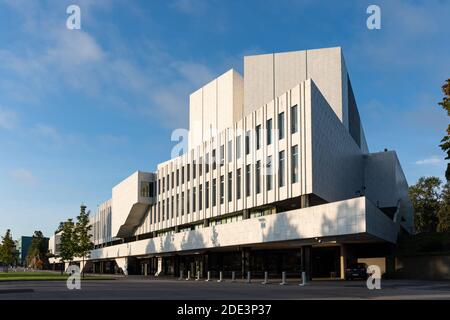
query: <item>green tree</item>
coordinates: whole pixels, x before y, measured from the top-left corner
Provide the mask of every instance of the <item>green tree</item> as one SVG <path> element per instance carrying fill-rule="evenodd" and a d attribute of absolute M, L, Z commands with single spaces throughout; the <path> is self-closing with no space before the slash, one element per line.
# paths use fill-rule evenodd
<path fill-rule="evenodd" d="M 416 184 L 409 188 L 409 194 L 413 204 L 414 210 L 414 220 L 416 232 L 435 232 L 439 221 L 437 212 L 438 213 L 440 206 L 440 194 L 441 180 L 436 177 L 421 177 Z"/>
<path fill-rule="evenodd" d="M 75 226 L 76 243 L 76 247 L 75 252 L 76 256 L 82 258 L 82 267 L 84 264 L 85 258 L 88 258 L 91 250 L 93 249 L 94 245 L 91 239 L 91 234 L 90 232 L 92 227 L 90 223 L 89 217 L 90 211 L 86 212 L 86 206 L 82 205 L 80 207 L 80 213 L 77 217 L 77 222 Z M 84 276 L 84 267 L 82 271 L 82 276 Z"/>
<path fill-rule="evenodd" d="M 439 219 L 438 227 L 438 231 L 441 232 L 450 232 L 450 183 L 447 183 L 443 188 L 441 194 L 441 202 L 440 207 L 438 213 L 438 221 Z"/>
<path fill-rule="evenodd" d="M 15 242 L 13 241 L 10 229 L 8 229 L 5 234 L 6 235 L 2 237 L 2 242 L 0 246 L 0 262 L 1 262 L 7 266 L 12 265 L 16 260 L 16 249 Z"/>
<path fill-rule="evenodd" d="M 444 96 L 442 100 L 439 104 L 446 112 L 447 110 L 447 115 L 450 116 L 450 78 L 446 80 L 446 81 L 442 87 L 442 90 L 444 94 Z M 450 123 L 447 128 L 447 134 L 442 138 L 440 146 L 441 148 L 447 155 L 445 159 L 450 161 Z M 448 162 L 447 167 L 445 174 L 447 181 L 450 181 L 450 162 L 449 164 Z"/>
<path fill-rule="evenodd" d="M 46 240 L 41 231 L 35 231 L 27 254 L 27 261 L 28 267 L 36 268 L 37 269 L 41 269 L 48 264 L 47 254 L 48 248 L 48 244 L 47 246 Z"/>
<path fill-rule="evenodd" d="M 62 227 L 61 232 L 59 254 L 60 259 L 63 264 L 61 271 L 63 274 L 64 264 L 65 262 L 69 262 L 73 261 L 73 259 L 76 253 L 76 246 L 75 225 L 71 218 L 69 219 L 60 226 Z"/>

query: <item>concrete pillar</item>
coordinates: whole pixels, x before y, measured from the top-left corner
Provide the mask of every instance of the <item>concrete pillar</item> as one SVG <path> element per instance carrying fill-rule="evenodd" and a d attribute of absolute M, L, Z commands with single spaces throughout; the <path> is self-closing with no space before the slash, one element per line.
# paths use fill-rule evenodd
<path fill-rule="evenodd" d="M 250 248 L 242 248 L 241 251 L 241 265 L 242 279 L 245 279 L 246 272 L 249 271 L 250 267 L 249 262 L 250 264 Z"/>
<path fill-rule="evenodd" d="M 302 246 L 301 249 L 301 270 L 305 272 L 306 274 L 306 278 L 308 281 L 311 280 L 312 276 L 312 261 L 311 254 L 312 246 L 308 245 L 309 246 Z"/>
<path fill-rule="evenodd" d="M 340 247 L 340 278 L 343 280 L 345 280 L 345 270 L 347 266 L 347 247 L 345 244 L 341 244 Z"/>
<path fill-rule="evenodd" d="M 300 200 L 301 208 L 305 208 L 309 207 L 309 195 L 301 195 Z"/>
<path fill-rule="evenodd" d="M 69 262 L 65 262 L 64 265 L 64 272 L 68 269 L 69 265 Z"/>
<path fill-rule="evenodd" d="M 126 258 L 116 258 L 115 260 L 119 268 L 121 268 L 125 276 L 126 275 L 127 277 L 128 273 L 128 259 Z"/>

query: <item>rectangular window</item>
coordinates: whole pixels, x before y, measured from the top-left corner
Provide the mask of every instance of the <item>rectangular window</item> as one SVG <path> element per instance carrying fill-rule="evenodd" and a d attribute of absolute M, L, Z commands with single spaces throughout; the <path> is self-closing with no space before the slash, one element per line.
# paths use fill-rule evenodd
<path fill-rule="evenodd" d="M 202 165 L 203 159 L 201 156 L 199 159 L 199 169 L 198 167 L 199 172 L 199 176 L 202 176 L 202 168 L 203 170 Z"/>
<path fill-rule="evenodd" d="M 174 196 L 171 196 L 171 213 L 170 218 L 173 218 L 174 216 Z"/>
<path fill-rule="evenodd" d="M 241 137 L 240 135 L 236 137 L 236 158 L 239 159 L 240 159 L 241 155 Z"/>
<path fill-rule="evenodd" d="M 224 202 L 224 178 L 223 174 L 220 178 L 220 204 L 223 204 Z"/>
<path fill-rule="evenodd" d="M 160 222 L 160 212 L 161 214 L 160 207 L 160 202 L 158 202 L 158 211 L 157 222 Z"/>
<path fill-rule="evenodd" d="M 183 165 L 181 172 L 181 184 L 184 184 L 185 174 L 185 168 Z"/>
<path fill-rule="evenodd" d="M 161 179 L 158 179 L 158 195 L 161 194 Z"/>
<path fill-rule="evenodd" d="M 199 188 L 199 193 L 198 204 L 199 210 L 202 210 L 202 186 L 200 183 Z"/>
<path fill-rule="evenodd" d="M 212 184 L 212 206 L 215 207 L 216 205 L 216 179 L 213 179 Z"/>
<path fill-rule="evenodd" d="M 298 182 L 299 175 L 298 172 L 298 145 L 296 145 L 292 147 L 291 158 L 292 156 L 291 164 L 291 168 L 292 172 L 291 177 L 292 183 L 294 183 Z"/>
<path fill-rule="evenodd" d="M 247 131 L 246 133 L 245 140 L 245 151 L 246 155 L 250 154 L 250 139 L 251 131 Z"/>
<path fill-rule="evenodd" d="M 171 175 L 171 188 L 173 189 L 175 185 L 174 182 L 175 182 L 174 177 L 174 172 L 172 172 Z"/>
<path fill-rule="evenodd" d="M 232 200 L 232 172 L 230 172 L 228 173 L 228 177 L 227 188 L 228 188 L 227 192 L 228 202 L 231 202 Z"/>
<path fill-rule="evenodd" d="M 261 125 L 257 125 L 256 128 L 256 149 L 259 150 L 261 145 Z"/>
<path fill-rule="evenodd" d="M 279 140 L 285 139 L 284 138 L 284 134 L 285 130 L 284 125 L 284 112 L 278 114 L 278 136 Z"/>
<path fill-rule="evenodd" d="M 170 175 L 168 174 L 166 178 L 166 183 L 167 187 L 166 190 L 169 191 L 170 189 L 170 184 L 169 186 L 170 180 Z"/>
<path fill-rule="evenodd" d="M 184 213 L 184 192 L 182 192 L 181 195 L 181 204 L 180 202 L 181 208 L 181 214 L 183 217 Z"/>
<path fill-rule="evenodd" d="M 214 148 L 212 151 L 212 169 L 213 171 L 216 170 L 216 151 Z"/>
<path fill-rule="evenodd" d="M 225 161 L 224 159 L 225 155 L 224 145 L 221 145 L 220 148 L 220 166 L 222 167 L 224 165 Z"/>
<path fill-rule="evenodd" d="M 279 154 L 279 160 L 278 177 L 278 181 L 279 187 L 283 187 L 285 184 L 285 151 L 280 151 Z"/>
<path fill-rule="evenodd" d="M 176 197 L 176 207 L 177 205 L 176 212 L 176 217 L 179 217 L 179 210 L 180 206 L 179 201 L 179 195 L 177 192 Z"/>
<path fill-rule="evenodd" d="M 190 180 L 190 164 L 187 164 L 187 182 L 191 181 Z"/>
<path fill-rule="evenodd" d="M 142 180 L 141 185 L 141 197 L 150 197 L 150 183 L 148 182 L 143 182 Z"/>
<path fill-rule="evenodd" d="M 162 221 L 166 220 L 165 219 L 165 200 L 162 200 Z"/>
<path fill-rule="evenodd" d="M 192 200 L 192 212 L 195 212 L 196 210 L 196 189 L 197 188 L 193 187 Z"/>
<path fill-rule="evenodd" d="M 272 119 L 268 119 L 266 122 L 266 139 L 267 145 L 271 145 L 272 141 Z"/>
<path fill-rule="evenodd" d="M 206 182 L 205 195 L 205 208 L 208 209 L 209 207 L 209 181 Z"/>
<path fill-rule="evenodd" d="M 249 195 L 250 197 L 250 183 L 251 169 L 251 165 L 246 165 L 246 175 L 245 180 L 246 178 L 245 184 L 246 186 L 245 190 L 247 198 Z"/>
<path fill-rule="evenodd" d="M 164 194 L 165 190 L 165 177 L 163 177 L 162 180 L 162 191 Z"/>
<path fill-rule="evenodd" d="M 170 208 L 169 198 L 167 198 L 166 201 L 166 220 L 170 219 L 169 218 Z"/>
<path fill-rule="evenodd" d="M 258 195 L 261 191 L 261 162 L 259 159 L 256 163 L 256 178 L 255 180 L 256 192 Z"/>
<path fill-rule="evenodd" d="M 267 189 L 268 191 L 272 190 L 273 173 L 272 168 L 272 156 L 268 156 L 267 158 L 266 171 L 266 183 Z"/>
<path fill-rule="evenodd" d="M 191 213 L 190 212 L 190 190 L 187 190 L 187 195 L 186 199 L 187 203 L 186 209 L 187 207 L 187 214 Z"/>
<path fill-rule="evenodd" d="M 298 109 L 297 105 L 291 107 L 291 134 L 296 133 L 298 130 Z"/>
<path fill-rule="evenodd" d="M 238 200 L 241 199 L 241 169 L 237 169 L 236 174 L 236 197 Z"/>
<path fill-rule="evenodd" d="M 196 161 L 193 161 L 192 168 L 193 174 L 192 172 L 193 176 L 193 179 L 197 178 L 196 177 Z"/>
<path fill-rule="evenodd" d="M 150 187 L 149 191 L 150 197 L 154 197 L 155 196 L 154 192 L 155 192 L 154 188 L 155 190 L 154 186 L 155 182 L 150 182 L 149 185 L 149 189 Z"/>
<path fill-rule="evenodd" d="M 207 153 L 205 157 L 205 173 L 209 173 L 209 163 L 210 165 L 209 160 L 209 153 Z"/>
<path fill-rule="evenodd" d="M 179 185 L 179 169 L 177 169 L 176 172 L 176 184 L 178 188 Z"/>
<path fill-rule="evenodd" d="M 228 161 L 229 163 L 232 162 L 232 140 L 229 140 L 228 143 L 227 151 L 228 153 L 227 152 L 228 156 Z"/>

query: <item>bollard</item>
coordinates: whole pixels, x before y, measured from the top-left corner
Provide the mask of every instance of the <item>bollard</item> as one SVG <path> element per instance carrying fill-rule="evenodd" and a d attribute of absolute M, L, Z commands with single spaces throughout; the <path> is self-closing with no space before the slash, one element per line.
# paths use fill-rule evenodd
<path fill-rule="evenodd" d="M 235 271 L 232 271 L 231 278 L 231 282 L 235 282 Z"/>
<path fill-rule="evenodd" d="M 251 274 L 249 270 L 247 273 L 247 283 L 251 283 Z"/>
<path fill-rule="evenodd" d="M 207 279 L 204 281 L 210 281 L 210 271 L 208 271 L 207 274 Z"/>
<path fill-rule="evenodd" d="M 223 273 L 221 270 L 219 273 L 219 280 L 216 281 L 218 282 L 222 282 L 223 280 Z"/>
<path fill-rule="evenodd" d="M 183 270 L 180 271 L 180 276 L 178 280 L 182 280 L 184 277 Z"/>
<path fill-rule="evenodd" d="M 266 270 L 264 273 L 264 281 L 261 283 L 264 284 L 264 285 L 268 283 L 268 273 Z"/>
<path fill-rule="evenodd" d="M 281 281 L 280 285 L 284 285 L 288 284 L 286 282 L 286 272 L 283 271 L 282 274 L 282 283 Z"/>
<path fill-rule="evenodd" d="M 303 271 L 301 274 L 301 283 L 298 285 L 303 286 L 306 284 L 306 273 Z"/>
<path fill-rule="evenodd" d="M 191 276 L 190 271 L 191 270 L 188 270 L 187 275 L 187 276 L 186 280 L 190 280 L 190 274 Z"/>
<path fill-rule="evenodd" d="M 195 281 L 199 281 L 200 279 L 200 271 L 197 271 L 197 276 L 195 280 Z"/>

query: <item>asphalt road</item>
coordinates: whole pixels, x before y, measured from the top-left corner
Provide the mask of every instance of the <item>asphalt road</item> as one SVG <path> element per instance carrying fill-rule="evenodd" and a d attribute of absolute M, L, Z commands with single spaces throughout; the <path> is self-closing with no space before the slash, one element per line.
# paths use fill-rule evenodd
<path fill-rule="evenodd" d="M 152 299 L 210 300 L 219 299 L 255 300 L 278 299 L 450 299 L 450 281 L 382 280 L 380 290 L 368 290 L 364 281 L 313 281 L 304 286 L 299 286 L 297 281 L 292 281 L 286 285 L 279 285 L 279 280 L 274 280 L 269 284 L 263 285 L 260 280 L 255 280 L 250 284 L 240 282 L 232 283 L 228 281 L 220 283 L 216 281 L 207 282 L 203 281 L 192 281 L 135 277 L 130 277 L 113 280 L 102 280 L 82 281 L 80 290 L 68 290 L 65 281 L 42 281 L 0 282 L 0 300 L 21 299 L 61 299 L 65 300 L 88 299 Z"/>

